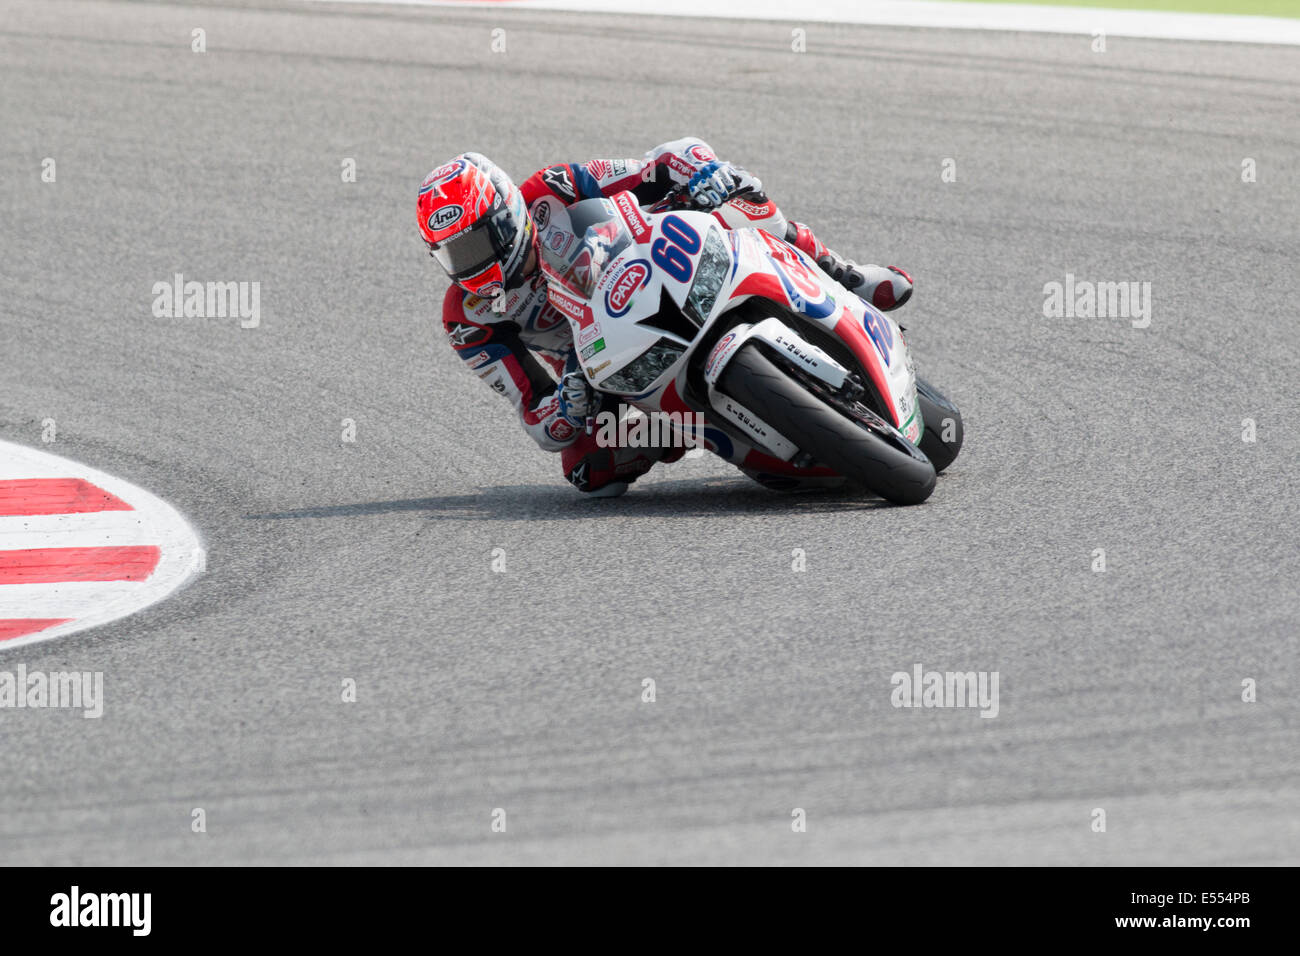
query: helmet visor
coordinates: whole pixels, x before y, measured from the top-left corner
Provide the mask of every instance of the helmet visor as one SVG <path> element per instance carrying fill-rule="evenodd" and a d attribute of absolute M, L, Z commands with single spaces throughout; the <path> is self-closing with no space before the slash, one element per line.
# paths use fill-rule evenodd
<path fill-rule="evenodd" d="M 477 222 L 467 230 L 440 243 L 430 244 L 430 252 L 453 281 L 478 274 L 495 262 L 504 265 L 515 245 L 518 224 L 510 209 L 503 209 Z"/>

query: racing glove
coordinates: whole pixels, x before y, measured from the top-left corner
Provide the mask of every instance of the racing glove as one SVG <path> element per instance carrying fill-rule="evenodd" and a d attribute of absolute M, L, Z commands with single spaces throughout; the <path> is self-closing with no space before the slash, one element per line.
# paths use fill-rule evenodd
<path fill-rule="evenodd" d="M 686 186 L 696 206 L 701 209 L 713 209 L 738 195 L 763 192 L 761 180 L 732 163 L 714 160 L 699 168 L 692 176 Z"/>
<path fill-rule="evenodd" d="M 557 387 L 558 409 L 560 415 L 576 428 L 583 430 L 586 426 L 588 417 L 592 414 L 596 406 L 596 395 L 581 371 L 570 371 L 563 376 Z"/>

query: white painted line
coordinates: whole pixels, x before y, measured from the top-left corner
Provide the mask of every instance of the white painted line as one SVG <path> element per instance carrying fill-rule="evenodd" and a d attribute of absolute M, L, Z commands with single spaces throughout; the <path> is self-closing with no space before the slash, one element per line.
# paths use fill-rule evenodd
<path fill-rule="evenodd" d="M 54 455 L 9 455 L 6 448 L 0 446 L 0 480 L 8 480 L 30 478 L 50 478 L 65 477 L 69 474 L 60 463 L 62 459 Z M 14 448 L 22 448 L 26 451 L 35 451 L 24 446 L 13 445 Z"/>
<path fill-rule="evenodd" d="M 311 3 L 342 3 L 427 6 L 500 11 L 518 9 L 789 21 L 796 23 L 817 22 L 1078 34 L 1090 36 L 1101 31 L 1109 37 L 1126 37 L 1300 45 L 1300 19 L 1273 17 L 1018 4 L 950 2 L 943 0 L 487 0 L 302 0 Z"/>
<path fill-rule="evenodd" d="M 140 510 L 89 513 L 28 516 L 0 516 L 0 551 L 65 547 L 123 546 L 155 544 L 152 528 Z"/>
<path fill-rule="evenodd" d="M 0 584 L 0 618 L 74 618 L 39 632 L 0 641 L 0 653 L 91 628 L 136 612 L 159 601 L 190 581 L 202 568 L 206 556 L 198 533 L 173 507 L 146 490 L 94 468 L 26 446 L 0 440 L 0 479 L 55 478 L 80 478 L 128 503 L 134 510 L 67 515 L 7 516 L 0 518 L 0 551 L 52 548 L 154 545 L 159 548 L 159 561 L 150 576 L 142 581 L 127 581 Z"/>
<path fill-rule="evenodd" d="M 0 585 L 0 618 L 77 618 L 65 625 L 27 636 L 0 641 L 0 653 L 12 646 L 54 636 L 54 631 L 64 634 L 90 626 L 83 623 L 86 618 L 96 614 L 105 615 L 101 623 L 125 616 L 146 606 L 138 602 L 149 592 L 148 582 L 124 582 L 76 582 Z"/>

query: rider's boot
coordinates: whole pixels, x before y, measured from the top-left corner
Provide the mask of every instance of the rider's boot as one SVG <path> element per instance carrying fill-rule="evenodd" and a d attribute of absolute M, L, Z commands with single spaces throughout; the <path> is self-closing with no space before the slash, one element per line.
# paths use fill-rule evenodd
<path fill-rule="evenodd" d="M 566 479 L 579 490 L 593 497 L 616 497 L 626 492 L 631 483 L 647 472 L 657 463 L 670 463 L 682 458 L 685 447 L 656 448 L 652 447 L 642 448 L 601 447 L 596 440 L 597 433 L 590 434 L 582 433 L 574 443 L 562 451 L 561 460 Z"/>
<path fill-rule="evenodd" d="M 882 311 L 889 311 L 906 303 L 912 293 L 913 285 L 908 274 L 894 266 L 860 265 L 839 255 L 824 245 L 806 225 L 789 220 L 785 239 L 815 260 L 824 271 L 847 289 Z"/>

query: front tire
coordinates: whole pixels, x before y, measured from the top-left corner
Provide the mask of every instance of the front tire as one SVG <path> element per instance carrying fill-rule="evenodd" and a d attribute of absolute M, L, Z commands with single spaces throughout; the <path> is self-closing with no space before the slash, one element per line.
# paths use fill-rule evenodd
<path fill-rule="evenodd" d="M 935 488 L 936 470 L 925 455 L 885 423 L 871 424 L 874 414 L 864 409 L 863 421 L 854 420 L 826 403 L 765 356 L 755 343 L 743 346 L 728 365 L 718 383 L 719 390 L 739 402 L 819 462 L 892 503 L 908 505 L 924 502 Z"/>
<path fill-rule="evenodd" d="M 964 428 L 961 414 L 954 404 L 926 381 L 918 378 L 916 382 L 918 400 L 925 427 L 918 447 L 927 455 L 937 472 L 943 472 L 958 455 L 964 441 Z"/>

